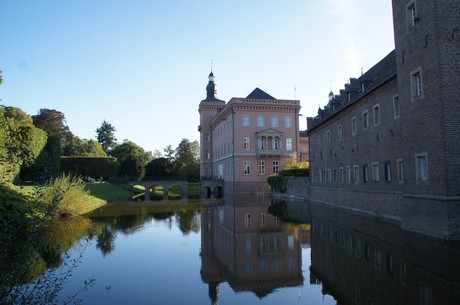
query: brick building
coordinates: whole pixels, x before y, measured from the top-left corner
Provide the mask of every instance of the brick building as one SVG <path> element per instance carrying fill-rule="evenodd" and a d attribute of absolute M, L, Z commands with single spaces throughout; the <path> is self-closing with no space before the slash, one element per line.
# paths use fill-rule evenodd
<path fill-rule="evenodd" d="M 264 193 L 269 192 L 267 177 L 273 174 L 277 174 L 283 164 L 295 154 L 299 157 L 299 118 L 300 102 L 296 100 L 277 99 L 257 88 L 245 98 L 232 98 L 228 103 L 215 98 L 216 88 L 213 75 L 211 71 L 207 88 L 207 98 L 199 104 L 200 122 L 200 173 L 202 181 L 207 182 L 208 195 L 204 195 L 209 198 L 209 190 L 219 182 L 225 193 L 244 194 Z"/>
<path fill-rule="evenodd" d="M 376 215 L 397 222 L 405 229 L 445 239 L 460 239 L 460 121 L 456 105 L 460 98 L 460 1 L 393 0 L 393 17 L 395 41 L 395 49 L 368 71 L 357 78 L 351 78 L 338 95 L 329 94 L 329 103 L 313 118 L 307 118 L 307 126 L 310 140 L 311 198 L 313 202 L 337 206 L 355 211 Z"/>

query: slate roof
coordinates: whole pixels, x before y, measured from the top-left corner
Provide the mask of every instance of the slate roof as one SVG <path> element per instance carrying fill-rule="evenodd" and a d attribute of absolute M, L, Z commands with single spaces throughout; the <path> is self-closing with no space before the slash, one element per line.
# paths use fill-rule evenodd
<path fill-rule="evenodd" d="M 277 99 L 273 97 L 267 93 L 260 89 L 259 88 L 255 88 L 246 98 L 251 99 L 266 99 L 275 100 Z"/>
<path fill-rule="evenodd" d="M 346 84 L 344 89 L 341 89 L 339 95 L 334 95 L 327 105 L 323 109 L 319 108 L 318 111 L 318 115 L 315 119 L 317 123 L 313 127 L 313 128 L 320 124 L 325 120 L 349 105 L 359 100 L 364 96 L 371 92 L 390 79 L 396 76 L 396 59 L 395 50 L 393 50 L 385 57 L 357 79 L 352 77 L 349 84 Z M 361 84 L 364 84 L 364 91 L 361 90 Z M 351 94 L 351 99 L 348 101 L 348 94 Z"/>

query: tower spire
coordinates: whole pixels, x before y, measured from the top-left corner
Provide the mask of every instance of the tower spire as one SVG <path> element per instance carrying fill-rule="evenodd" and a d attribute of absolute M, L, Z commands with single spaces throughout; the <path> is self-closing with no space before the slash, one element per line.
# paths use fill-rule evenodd
<path fill-rule="evenodd" d="M 214 81 L 215 78 L 213 73 L 212 70 L 212 61 L 211 64 L 211 71 L 208 77 L 208 85 L 206 86 L 207 98 L 205 99 L 209 100 L 216 99 L 215 95 L 217 92 L 217 87 Z"/>

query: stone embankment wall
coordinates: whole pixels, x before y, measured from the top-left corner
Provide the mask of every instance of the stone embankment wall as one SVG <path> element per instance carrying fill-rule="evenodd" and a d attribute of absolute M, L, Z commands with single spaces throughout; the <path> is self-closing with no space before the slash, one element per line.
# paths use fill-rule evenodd
<path fill-rule="evenodd" d="M 282 193 L 274 190 L 272 193 L 272 197 L 276 199 L 280 198 L 285 199 L 299 199 L 310 200 L 310 186 L 309 177 L 289 177 L 287 183 L 286 192 Z"/>

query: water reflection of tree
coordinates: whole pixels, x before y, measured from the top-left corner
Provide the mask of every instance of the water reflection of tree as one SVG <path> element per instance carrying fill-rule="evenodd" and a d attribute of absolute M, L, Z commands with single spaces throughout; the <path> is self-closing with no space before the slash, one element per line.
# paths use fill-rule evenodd
<path fill-rule="evenodd" d="M 196 233 L 200 232 L 201 223 L 200 218 L 200 214 L 196 211 L 187 211 L 183 212 L 180 212 L 176 213 L 176 218 L 179 223 L 179 228 L 183 234 L 187 235 L 191 232 L 195 232 Z"/>
<path fill-rule="evenodd" d="M 115 242 L 116 232 L 114 232 L 111 226 L 107 225 L 102 229 L 102 233 L 97 236 L 96 239 L 96 248 L 100 250 L 104 257 L 112 252 L 115 248 Z"/>
<path fill-rule="evenodd" d="M 80 217 L 73 217 L 61 219 L 55 219 L 37 226 L 32 224 L 18 231 L 17 239 L 6 250 L 7 255 L 1 257 L 0 267 L 1 271 L 0 288 L 0 304 L 46 304 L 54 302 L 56 297 L 67 277 L 71 276 L 71 272 L 78 264 L 78 259 L 71 260 L 66 253 L 71 248 L 86 235 L 91 223 L 88 219 Z M 86 240 L 85 248 L 90 240 Z"/>

